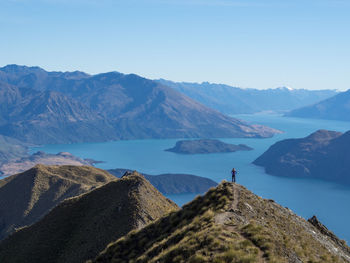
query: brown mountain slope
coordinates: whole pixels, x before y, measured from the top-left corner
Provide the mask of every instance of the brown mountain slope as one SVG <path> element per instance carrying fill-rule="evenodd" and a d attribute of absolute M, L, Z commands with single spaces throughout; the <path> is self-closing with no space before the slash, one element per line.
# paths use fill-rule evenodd
<path fill-rule="evenodd" d="M 83 262 L 90 258 L 96 257 L 101 250 L 109 243 L 128 233 L 131 229 L 138 229 L 169 212 L 178 209 L 175 204 L 163 196 L 145 179 L 140 175 L 136 173 L 109 183 L 85 194 L 65 200 L 37 223 L 29 227 L 21 229 L 0 243 L 0 262 L 30 262 L 62 262 L 66 263 L 75 262 Z"/>
<path fill-rule="evenodd" d="M 134 231 L 108 246 L 93 262 L 97 263 L 106 262 L 150 262 L 212 262 L 216 263 L 233 262 L 249 263 L 258 262 L 293 262 L 297 263 L 306 262 L 350 262 L 350 250 L 344 242 L 324 231 L 311 221 L 311 223 L 294 214 L 288 209 L 281 206 L 270 200 L 266 200 L 255 195 L 243 187 L 235 184 L 225 182 L 212 189 L 203 197 L 199 197 L 187 205 L 181 210 L 168 215 L 138 231 Z"/>
<path fill-rule="evenodd" d="M 33 168 L 25 172 L 8 177 L 0 181 L 0 240 L 4 238 L 11 233 L 17 228 L 33 224 L 45 215 L 54 207 L 66 198 L 79 195 L 115 179 L 115 177 L 105 171 L 95 168 L 87 166 L 48 166 L 38 165 Z"/>

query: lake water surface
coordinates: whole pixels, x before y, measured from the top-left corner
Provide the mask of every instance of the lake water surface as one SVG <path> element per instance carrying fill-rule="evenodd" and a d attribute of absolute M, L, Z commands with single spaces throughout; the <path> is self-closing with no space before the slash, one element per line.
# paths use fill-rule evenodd
<path fill-rule="evenodd" d="M 237 178 L 238 182 L 262 197 L 272 199 L 284 206 L 288 207 L 298 214 L 306 218 L 316 215 L 325 225 L 343 239 L 350 241 L 350 212 L 349 208 L 350 200 L 350 187 L 319 180 L 284 178 L 267 175 L 262 168 L 250 164 L 274 143 L 282 139 L 304 137 L 319 129 L 326 129 L 340 131 L 350 130 L 350 122 L 330 121 L 323 120 L 288 118 L 277 115 L 256 114 L 254 115 L 240 115 L 234 116 L 249 122 L 264 124 L 285 132 L 268 139 L 222 139 L 222 141 L 236 144 L 243 143 L 255 149 L 251 151 L 232 153 L 194 155 L 182 155 L 164 151 L 164 149 L 173 147 L 178 139 L 158 140 L 141 140 L 119 141 L 100 143 L 90 143 L 59 145 L 47 145 L 32 149 L 33 152 L 40 150 L 50 153 L 65 151 L 84 158 L 90 158 L 104 162 L 95 166 L 103 169 L 122 168 L 134 169 L 149 174 L 172 173 L 187 173 L 207 177 L 219 182 L 224 179 L 229 180 L 232 167 L 238 168 L 239 173 Z M 180 205 L 192 200 L 195 195 L 190 194 L 168 196 Z"/>

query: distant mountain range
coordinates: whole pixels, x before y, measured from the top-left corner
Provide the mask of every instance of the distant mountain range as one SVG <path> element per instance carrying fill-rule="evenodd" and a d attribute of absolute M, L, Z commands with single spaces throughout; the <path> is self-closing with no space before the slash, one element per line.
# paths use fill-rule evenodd
<path fill-rule="evenodd" d="M 265 167 L 267 173 L 278 176 L 309 178 L 320 178 L 343 184 L 350 184 L 350 132 L 343 133 L 332 131 L 320 130 L 304 138 L 298 139 L 289 139 L 278 142 L 271 146 L 267 151 L 254 161 L 254 164 Z"/>
<path fill-rule="evenodd" d="M 30 67 L 14 65 L 8 65 L 0 69 L 0 134 L 20 139 L 24 141 L 38 144 L 53 143 L 63 143 L 97 141 L 104 141 L 120 139 L 209 137 L 269 137 L 278 131 L 267 127 L 256 125 L 250 125 L 242 121 L 226 116 L 195 101 L 175 90 L 159 83 L 133 74 L 127 75 L 115 72 L 93 75 L 89 75 L 82 72 L 48 72 L 38 67 Z"/>
<path fill-rule="evenodd" d="M 0 165 L 0 176 L 8 176 L 20 173 L 30 169 L 38 164 L 47 165 L 61 165 L 90 166 L 98 162 L 91 159 L 84 159 L 74 156 L 67 152 L 61 152 L 57 154 L 50 154 L 40 151 L 30 155 L 26 153 L 23 157 L 17 156 L 22 158 L 11 159 Z"/>
<path fill-rule="evenodd" d="M 350 90 L 342 92 L 332 97 L 315 104 L 300 108 L 292 111 L 286 114 L 286 116 L 306 118 L 324 119 L 335 120 L 350 121 Z"/>
<path fill-rule="evenodd" d="M 292 89 L 284 87 L 280 88 L 263 90 L 253 89 L 245 89 L 222 84 L 215 84 L 206 82 L 200 83 L 174 82 L 162 79 L 157 80 L 157 82 L 170 87 L 203 104 L 226 114 L 247 114 L 265 111 L 284 112 L 312 104 L 316 103 L 337 94 L 336 90 L 318 90 Z"/>
<path fill-rule="evenodd" d="M 29 145 L 22 142 L 16 139 L 5 136 L 0 135 L 0 166 L 4 163 L 5 163 L 12 159 L 16 159 L 27 155 L 28 147 Z M 1 176 L 1 171 L 0 174 Z"/>

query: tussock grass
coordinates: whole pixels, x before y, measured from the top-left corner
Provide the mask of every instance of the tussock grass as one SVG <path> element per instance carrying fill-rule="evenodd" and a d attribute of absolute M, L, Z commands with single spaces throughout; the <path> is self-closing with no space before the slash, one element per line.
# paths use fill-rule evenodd
<path fill-rule="evenodd" d="M 174 262 L 185 263 L 189 262 L 238 263 L 250 263 L 259 262 L 278 263 L 291 262 L 291 260 L 300 260 L 304 262 L 345 262 L 336 254 L 330 253 L 326 247 L 309 233 L 315 229 L 309 223 L 293 214 L 288 210 L 269 200 L 265 200 L 251 193 L 243 187 L 236 185 L 240 194 L 233 195 L 232 183 L 223 182 L 216 188 L 210 189 L 205 196 L 198 196 L 190 203 L 184 206 L 182 210 L 171 213 L 139 231 L 131 233 L 109 245 L 93 262 L 135 262 L 139 263 Z M 239 201 L 235 210 L 231 210 L 234 196 L 239 196 Z"/>

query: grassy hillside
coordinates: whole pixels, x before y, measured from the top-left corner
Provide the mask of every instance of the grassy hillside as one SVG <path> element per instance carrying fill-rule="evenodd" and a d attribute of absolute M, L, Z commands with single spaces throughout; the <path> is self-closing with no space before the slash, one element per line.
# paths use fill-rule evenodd
<path fill-rule="evenodd" d="M 4 238 L 11 233 L 17 228 L 32 224 L 37 221 L 50 211 L 54 207 L 66 198 L 79 195 L 113 180 L 115 180 L 115 177 L 103 170 L 87 166 L 50 166 L 38 165 L 33 168 L 22 173 L 8 177 L 0 181 L 0 240 Z"/>
<path fill-rule="evenodd" d="M 0 243 L 0 262 L 25 262 L 30 263 L 47 262 L 78 263 L 97 256 L 100 251 L 109 243 L 128 233 L 131 229 L 139 229 L 154 220 L 178 208 L 175 204 L 163 196 L 145 179 L 140 175 L 136 173 L 118 180 L 113 181 L 85 194 L 65 200 L 48 214 L 40 221 L 32 226 L 21 229 Z"/>
<path fill-rule="evenodd" d="M 255 262 L 350 262 L 350 251 L 343 241 L 326 234 L 310 223 L 294 214 L 288 209 L 281 206 L 270 200 L 263 199 L 255 195 L 243 187 L 235 184 L 224 182 L 216 188 L 212 189 L 203 197 L 199 197 L 187 205 L 181 210 L 159 220 L 138 231 L 134 231 L 113 243 L 109 244 L 105 250 L 92 262 L 96 263 L 113 262 L 188 262 L 192 263 L 201 262 L 213 262 L 217 263 L 232 262 L 250 263 Z"/>

